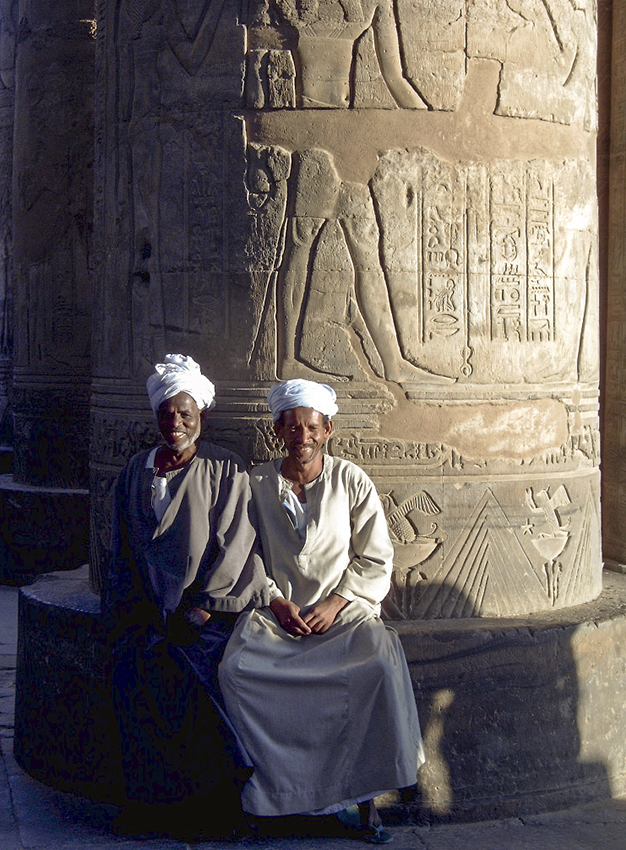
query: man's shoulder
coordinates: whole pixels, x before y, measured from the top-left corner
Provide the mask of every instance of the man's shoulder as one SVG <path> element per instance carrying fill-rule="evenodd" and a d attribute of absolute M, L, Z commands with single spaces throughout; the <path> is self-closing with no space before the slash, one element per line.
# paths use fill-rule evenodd
<path fill-rule="evenodd" d="M 357 482 L 368 485 L 374 486 L 370 478 L 364 470 L 357 464 L 349 460 L 325 455 L 325 464 L 328 463 L 328 474 L 330 478 L 337 481 L 341 480 L 345 482 Z"/>
<path fill-rule="evenodd" d="M 146 449 L 143 449 L 137 452 L 128 459 L 122 471 L 123 474 L 132 474 L 136 471 L 145 468 L 146 462 L 149 455 L 152 450 L 150 447 Z"/>
<path fill-rule="evenodd" d="M 275 476 L 276 472 L 275 460 L 271 460 L 252 467 L 249 474 L 252 481 L 262 481 Z"/>
<path fill-rule="evenodd" d="M 245 465 L 241 457 L 234 452 L 210 442 L 202 440 L 198 445 L 197 458 L 201 460 L 216 464 L 228 464 L 238 471 L 245 472 Z"/>

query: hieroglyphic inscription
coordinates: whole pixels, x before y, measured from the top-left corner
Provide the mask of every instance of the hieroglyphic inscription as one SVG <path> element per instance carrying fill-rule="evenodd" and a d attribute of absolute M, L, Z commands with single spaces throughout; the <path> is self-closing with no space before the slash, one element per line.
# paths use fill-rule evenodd
<path fill-rule="evenodd" d="M 541 160 L 524 163 L 496 162 L 488 165 L 445 161 L 425 151 L 387 151 L 379 157 L 378 166 L 369 184 L 341 180 L 330 152 L 320 149 L 303 149 L 291 154 L 292 168 L 285 168 L 286 205 L 264 219 L 264 244 L 256 229 L 251 230 L 246 255 L 251 259 L 259 257 L 275 279 L 278 375 L 287 379 L 303 370 L 350 378 L 379 377 L 417 387 L 421 382 L 448 383 L 461 379 L 490 380 L 493 373 L 492 353 L 509 369 L 510 380 L 535 381 L 538 348 L 557 341 L 567 354 L 558 364 L 562 374 L 575 373 L 577 349 L 586 317 L 584 300 L 574 302 L 557 328 L 557 307 L 572 302 L 571 291 L 557 292 L 557 280 L 585 281 L 587 256 L 582 252 L 554 253 L 558 239 L 577 240 L 585 219 L 570 208 L 573 167 L 569 161 L 556 164 Z M 261 147 L 248 145 L 249 165 L 257 164 Z M 263 155 L 276 159 L 282 149 L 268 146 Z M 260 217 L 254 208 L 249 221 Z"/>
<path fill-rule="evenodd" d="M 491 181 L 491 338 L 510 341 L 551 341 L 554 337 L 554 271 L 553 256 L 554 234 L 554 210 L 552 181 L 536 166 L 524 171 L 520 165 L 519 170 L 510 169 L 507 174 L 493 175 Z"/>
<path fill-rule="evenodd" d="M 569 230 L 569 209 L 555 209 L 555 183 L 567 180 L 566 171 L 547 162 L 474 164 L 447 163 L 426 152 L 388 152 L 381 156 L 371 186 L 379 217 L 381 246 L 390 300 L 401 348 L 410 361 L 433 372 L 467 378 L 475 372 L 474 351 L 478 345 L 497 342 L 499 354 L 517 361 L 515 347 L 522 343 L 536 345 L 556 340 L 556 268 L 554 253 L 557 229 Z M 584 269 L 574 259 L 564 273 L 576 279 L 584 279 Z"/>
<path fill-rule="evenodd" d="M 463 465 L 462 459 L 452 448 L 441 444 L 363 437 L 352 434 L 334 434 L 328 442 L 328 451 L 330 455 L 353 461 L 362 465 L 378 465 L 383 466 L 395 463 L 409 463 L 422 469 L 439 468 L 446 464 L 453 468 L 460 469 Z"/>
<path fill-rule="evenodd" d="M 466 253 L 464 215 L 467 206 L 464 175 L 457 169 L 442 164 L 434 173 L 425 169 L 422 197 L 423 209 L 422 218 L 423 290 L 421 342 L 436 340 L 462 334 L 465 328 L 466 302 L 465 287 L 466 283 L 465 268 Z"/>

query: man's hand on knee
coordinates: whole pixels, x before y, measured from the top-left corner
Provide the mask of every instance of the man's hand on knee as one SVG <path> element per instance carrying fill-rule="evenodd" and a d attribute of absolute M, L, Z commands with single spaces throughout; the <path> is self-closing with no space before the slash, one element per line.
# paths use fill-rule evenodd
<path fill-rule="evenodd" d="M 300 615 L 300 608 L 293 602 L 282 597 L 278 597 L 270 603 L 270 607 L 281 627 L 294 636 L 304 636 L 311 634 L 311 629 Z"/>
<path fill-rule="evenodd" d="M 348 600 L 336 594 L 333 594 L 325 600 L 317 604 L 307 612 L 303 619 L 314 634 L 322 634 L 327 631 L 334 622 L 339 612 L 348 604 Z"/>

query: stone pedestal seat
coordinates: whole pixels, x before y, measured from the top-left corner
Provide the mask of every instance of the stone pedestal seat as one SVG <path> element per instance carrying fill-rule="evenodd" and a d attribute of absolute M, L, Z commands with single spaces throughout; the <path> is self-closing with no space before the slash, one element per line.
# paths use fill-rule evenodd
<path fill-rule="evenodd" d="M 24 584 L 36 578 L 40 573 L 59 570 L 74 570 L 89 559 L 89 493 L 86 489 L 74 488 L 60 488 L 17 483 L 11 474 L 0 474 L 0 582 L 11 584 Z"/>
<path fill-rule="evenodd" d="M 626 718 L 622 709 L 626 698 L 626 659 L 620 650 L 626 638 L 626 577 L 606 572 L 603 593 L 597 601 L 569 609 L 515 619 L 436 620 L 396 622 L 410 667 L 427 754 L 417 789 L 399 796 L 391 794 L 380 801 L 402 818 L 453 821 L 519 816 L 626 793 Z M 46 575 L 20 593 L 15 739 L 15 754 L 20 765 L 38 779 L 54 787 L 101 801 L 115 802 L 121 793 L 119 747 L 105 680 L 105 639 L 99 619 L 99 598 L 89 587 L 86 569 Z"/>

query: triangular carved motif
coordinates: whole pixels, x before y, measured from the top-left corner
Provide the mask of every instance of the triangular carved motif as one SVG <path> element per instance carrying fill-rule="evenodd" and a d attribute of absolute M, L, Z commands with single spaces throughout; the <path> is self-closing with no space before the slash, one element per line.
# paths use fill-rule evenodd
<path fill-rule="evenodd" d="M 600 524 L 593 492 L 589 487 L 586 496 L 577 544 L 569 566 L 566 570 L 562 582 L 562 592 L 558 601 L 560 607 L 576 604 L 581 598 L 585 598 L 588 594 L 588 590 L 582 586 L 588 584 L 595 542 L 600 538 Z"/>
<path fill-rule="evenodd" d="M 416 602 L 411 613 L 412 618 L 498 616 L 513 616 L 543 609 L 546 603 L 545 588 L 523 548 L 507 516 L 492 491 L 488 488 L 422 595 Z"/>

